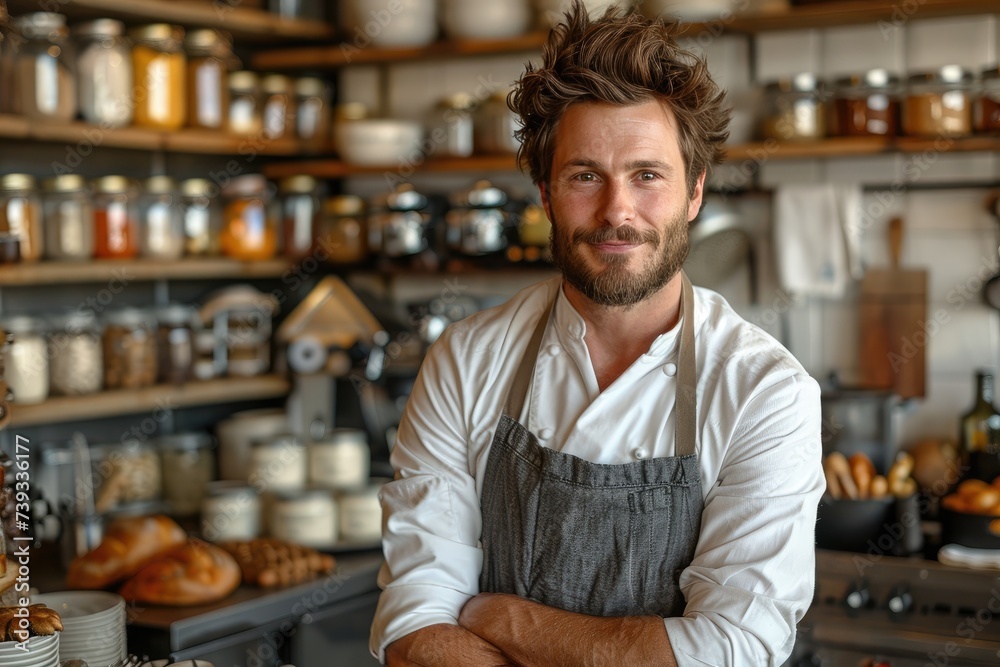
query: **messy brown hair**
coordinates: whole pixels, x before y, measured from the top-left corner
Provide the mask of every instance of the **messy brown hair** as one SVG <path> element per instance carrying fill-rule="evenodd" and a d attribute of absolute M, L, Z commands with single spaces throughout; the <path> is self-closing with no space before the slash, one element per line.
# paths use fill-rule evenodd
<path fill-rule="evenodd" d="M 677 121 L 681 152 L 685 162 L 687 189 L 692 192 L 700 175 L 723 158 L 731 110 L 723 106 L 724 94 L 712 79 L 704 60 L 679 47 L 675 39 L 677 24 L 670 20 L 646 18 L 613 5 L 599 18 L 591 20 L 580 0 L 576 0 L 563 21 L 553 28 L 543 48 L 541 68 L 529 64 L 508 98 L 509 107 L 519 115 L 523 124 L 515 135 L 521 143 L 518 154 L 519 165 L 528 170 L 535 183 L 547 183 L 550 177 L 556 129 L 564 111 L 573 104 L 584 101 L 596 101 L 625 106 L 659 99 L 671 108 Z"/>

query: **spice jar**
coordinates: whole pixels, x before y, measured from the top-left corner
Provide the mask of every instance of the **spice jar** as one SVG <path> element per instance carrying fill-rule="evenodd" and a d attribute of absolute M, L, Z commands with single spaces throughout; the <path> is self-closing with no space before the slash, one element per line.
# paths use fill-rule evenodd
<path fill-rule="evenodd" d="M 387 257 L 392 258 L 418 254 L 428 246 L 425 231 L 430 216 L 421 212 L 427 205 L 427 198 L 414 191 L 412 185 L 404 183 L 397 186 L 394 191 L 376 200 L 373 205 L 368 221 L 368 235 L 369 247 Z"/>
<path fill-rule="evenodd" d="M 292 81 L 288 76 L 277 74 L 268 74 L 261 79 L 262 107 L 262 126 L 264 136 L 269 139 L 278 139 L 292 135 L 294 131 L 292 123 L 294 118 Z"/>
<path fill-rule="evenodd" d="M 228 77 L 229 99 L 228 129 L 231 133 L 246 135 L 254 135 L 260 132 L 261 126 L 260 93 L 258 76 L 253 72 L 240 70 L 230 73 Z"/>
<path fill-rule="evenodd" d="M 78 75 L 77 81 L 80 112 L 86 121 L 106 127 L 121 127 L 129 124 L 132 119 L 134 102 L 132 98 L 133 75 L 131 51 L 124 37 L 124 26 L 120 21 L 109 19 L 101 19 L 76 25 L 72 32 L 77 41 L 79 55 L 77 59 Z"/>
<path fill-rule="evenodd" d="M 46 246 L 46 256 L 51 259 L 60 260 L 88 260 L 94 255 L 93 210 L 90 193 L 82 176 L 68 173 L 45 182 L 44 211 Z"/>
<path fill-rule="evenodd" d="M 299 491 L 305 488 L 307 477 L 307 465 L 306 448 L 296 436 L 289 434 L 281 434 L 252 440 L 251 460 L 248 479 L 249 484 L 259 491 L 277 492 L 284 491 Z"/>
<path fill-rule="evenodd" d="M 17 105 L 16 111 L 30 118 L 41 118 L 68 121 L 73 119 L 77 112 L 76 84 L 73 73 L 73 56 L 69 48 L 68 33 L 63 15 L 49 12 L 36 12 L 18 17 L 13 24 L 24 39 L 14 57 L 14 78 L 18 85 L 16 93 Z"/>
<path fill-rule="evenodd" d="M 883 69 L 874 69 L 862 74 L 843 78 L 836 81 L 832 132 L 838 136 L 895 136 L 898 132 L 899 98 L 900 89 L 898 78 Z"/>
<path fill-rule="evenodd" d="M 319 489 L 292 493 L 281 493 L 276 496 L 269 522 L 270 532 L 273 538 L 312 548 L 324 548 L 332 546 L 336 543 L 339 531 L 337 506 L 331 492 Z"/>
<path fill-rule="evenodd" d="M 132 33 L 135 43 L 132 51 L 134 92 L 136 103 L 134 121 L 137 126 L 172 130 L 184 127 L 186 116 L 186 58 L 182 46 L 183 28 L 166 24 L 151 24 L 137 29 Z"/>
<path fill-rule="evenodd" d="M 277 187 L 283 213 L 283 246 L 285 256 L 293 260 L 299 260 L 310 254 L 313 248 L 316 224 L 319 211 L 319 200 L 317 196 L 317 183 L 313 177 L 306 175 L 299 175 L 283 179 Z"/>
<path fill-rule="evenodd" d="M 222 192 L 228 201 L 225 207 L 220 242 L 220 247 L 223 254 L 240 260 L 262 260 L 272 258 L 277 251 L 278 227 L 278 215 L 274 208 L 266 179 L 262 175 L 248 174 L 233 178 Z"/>
<path fill-rule="evenodd" d="M 978 133 L 1000 133 L 1000 66 L 993 67 L 984 69 L 981 73 L 981 87 L 975 100 L 974 111 L 975 128 Z"/>
<path fill-rule="evenodd" d="M 364 212 L 365 208 L 363 198 L 351 195 L 342 195 L 328 198 L 324 203 L 317 231 L 317 246 L 326 252 L 326 261 L 335 265 L 348 265 L 364 261 L 368 254 L 366 226 Z"/>
<path fill-rule="evenodd" d="M 330 90 L 322 79 L 312 77 L 303 77 L 295 80 L 296 136 L 303 141 L 303 152 L 318 153 L 326 150 L 330 135 L 331 121 Z"/>
<path fill-rule="evenodd" d="M 201 506 L 201 533 L 203 538 L 211 542 L 223 542 L 233 540 L 249 540 L 259 536 L 261 529 L 261 501 L 256 491 L 243 483 L 230 481 L 218 481 L 207 484 Z"/>
<path fill-rule="evenodd" d="M 932 72 L 918 73 L 909 77 L 908 89 L 903 106 L 903 129 L 906 135 L 927 137 L 946 136 L 965 136 L 972 133 L 971 87 L 972 83 L 971 73 L 959 66 L 951 65 Z"/>
<path fill-rule="evenodd" d="M 96 317 L 90 311 L 77 311 L 52 318 L 49 342 L 51 352 L 50 367 L 50 379 L 52 394 L 71 396 L 92 394 L 102 390 L 104 378 L 102 335 L 100 325 Z"/>
<path fill-rule="evenodd" d="M 137 309 L 124 309 L 107 315 L 103 339 L 103 345 L 105 368 L 105 385 L 107 389 L 129 389 L 150 386 L 156 382 L 157 374 L 156 322 L 150 314 Z"/>
<path fill-rule="evenodd" d="M 451 198 L 451 208 L 446 215 L 446 243 L 451 250 L 467 255 L 478 256 L 503 250 L 507 244 L 506 233 L 509 217 L 503 208 L 507 201 L 507 194 L 491 185 L 489 181 L 478 181 L 471 190 L 455 193 Z"/>
<path fill-rule="evenodd" d="M 765 138 L 781 140 L 814 140 L 824 137 L 826 125 L 823 100 L 826 94 L 821 84 L 812 74 L 802 73 L 790 78 L 771 82 L 764 88 L 765 108 L 763 123 L 763 134 Z"/>
<path fill-rule="evenodd" d="M 0 233 L 8 233 L 18 238 L 20 246 L 20 258 L 24 261 L 35 261 L 41 259 L 44 249 L 43 240 L 42 208 L 40 199 L 36 191 L 35 179 L 31 175 L 14 173 L 0 177 Z"/>
<path fill-rule="evenodd" d="M 94 183 L 94 194 L 93 203 L 94 217 L 95 257 L 105 259 L 124 259 L 134 257 L 138 252 L 137 217 L 137 194 L 132 184 L 127 178 L 120 176 L 105 176 Z"/>
<path fill-rule="evenodd" d="M 157 323 L 158 375 L 160 383 L 181 384 L 191 380 L 195 355 L 194 342 L 194 329 L 198 320 L 197 310 L 192 307 L 177 304 L 156 310 Z"/>
<path fill-rule="evenodd" d="M 521 145 L 514 133 L 521 127 L 520 119 L 507 105 L 507 91 L 501 91 L 496 93 L 476 110 L 474 117 L 474 136 L 475 152 L 490 154 L 505 154 L 516 153 Z"/>
<path fill-rule="evenodd" d="M 183 221 L 184 243 L 185 255 L 196 256 L 217 255 L 219 251 L 219 238 L 222 216 L 222 211 L 217 196 L 217 189 L 208 179 L 186 179 L 181 184 L 181 216 Z"/>
<path fill-rule="evenodd" d="M 433 143 L 435 154 L 445 157 L 468 157 L 473 155 L 475 131 L 473 117 L 475 99 L 467 93 L 458 93 L 446 97 L 438 102 L 428 123 L 429 135 Z"/>
<path fill-rule="evenodd" d="M 49 361 L 45 336 L 46 323 L 40 318 L 25 316 L 3 317 L 0 328 L 11 335 L 11 344 L 3 347 L 2 367 L 4 371 L 4 379 L 13 395 L 13 399 L 16 404 L 32 404 L 44 402 L 49 394 Z"/>
<path fill-rule="evenodd" d="M 120 444 L 99 445 L 91 448 L 91 455 L 95 484 L 94 497 L 94 508 L 99 513 L 104 513 L 124 505 L 154 501 L 161 499 L 162 489 L 162 471 L 159 456 L 151 444 L 133 439 Z"/>
<path fill-rule="evenodd" d="M 180 205 L 180 195 L 175 180 L 165 176 L 157 176 L 145 180 L 144 190 L 140 198 L 140 245 L 143 256 L 154 259 L 177 259 L 183 255 L 185 242 L 183 223 L 183 212 Z"/>
<path fill-rule="evenodd" d="M 198 513 L 206 494 L 207 486 L 215 477 L 214 442 L 209 434 L 192 432 L 160 437 L 157 442 L 161 457 L 161 467 L 163 471 L 163 487 L 164 497 L 173 515 L 186 516 Z"/>
<path fill-rule="evenodd" d="M 366 486 L 369 477 L 371 456 L 366 432 L 358 429 L 341 428 L 331 430 L 322 438 L 311 444 L 309 448 L 309 467 L 310 481 L 313 485 L 329 489 L 351 489 Z"/>
<path fill-rule="evenodd" d="M 188 56 L 187 75 L 187 126 L 221 130 L 225 124 L 226 113 L 229 107 L 229 94 L 228 73 L 231 64 L 236 60 L 232 50 L 231 36 L 218 30 L 203 29 L 193 31 L 185 37 L 185 48 Z"/>

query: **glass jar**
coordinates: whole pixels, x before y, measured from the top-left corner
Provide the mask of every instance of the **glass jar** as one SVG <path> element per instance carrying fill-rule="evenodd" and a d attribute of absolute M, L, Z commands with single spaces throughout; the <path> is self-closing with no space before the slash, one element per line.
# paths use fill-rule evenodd
<path fill-rule="evenodd" d="M 334 150 L 343 158 L 345 151 L 345 147 L 351 143 L 348 139 L 350 126 L 353 121 L 362 120 L 369 117 L 369 112 L 366 106 L 361 103 L 352 102 L 337 105 L 334 110 L 331 132 Z"/>
<path fill-rule="evenodd" d="M 151 443 L 129 440 L 118 444 L 98 445 L 91 448 L 91 458 L 94 476 L 94 508 L 100 514 L 128 505 L 156 501 L 162 497 L 162 470 L 159 456 Z"/>
<path fill-rule="evenodd" d="M 404 183 L 397 186 L 394 191 L 375 201 L 368 219 L 368 243 L 373 252 L 380 252 L 384 257 L 395 258 L 418 254 L 427 248 L 426 229 L 430 216 L 420 211 L 427 206 L 427 198 L 414 191 L 412 185 Z"/>
<path fill-rule="evenodd" d="M 142 255 L 149 258 L 166 260 L 179 258 L 183 255 L 185 242 L 183 212 L 180 203 L 180 194 L 175 181 L 169 177 L 157 176 L 145 180 L 144 190 L 140 198 L 140 244 Z"/>
<path fill-rule="evenodd" d="M 833 133 L 837 136 L 894 136 L 898 133 L 899 113 L 899 96 L 900 92 L 899 79 L 884 69 L 874 69 L 862 74 L 843 78 L 835 81 L 835 91 L 833 121 Z"/>
<path fill-rule="evenodd" d="M 42 258 L 44 250 L 41 200 L 37 192 L 35 179 L 31 175 L 14 173 L 0 177 L 0 233 L 8 233 L 18 238 L 20 246 L 20 258 L 24 261 L 36 261 Z"/>
<path fill-rule="evenodd" d="M 208 179 L 186 179 L 181 184 L 181 216 L 183 221 L 184 239 L 184 254 L 191 256 L 200 256 L 217 255 L 219 251 L 219 238 L 222 215 L 221 207 L 217 198 L 217 189 Z"/>
<path fill-rule="evenodd" d="M 975 128 L 977 132 L 987 134 L 995 134 L 1000 133 L 1000 65 L 982 70 L 980 80 L 981 86 L 975 101 L 974 110 Z"/>
<path fill-rule="evenodd" d="M 105 369 L 105 388 L 110 389 L 133 389 L 155 385 L 157 377 L 156 319 L 145 311 L 129 308 L 110 313 L 106 316 L 106 324 L 103 336 L 103 346 Z"/>
<path fill-rule="evenodd" d="M 14 77 L 18 85 L 16 96 L 18 103 L 17 111 L 30 118 L 52 119 L 66 121 L 72 120 L 77 114 L 77 98 L 73 56 L 71 52 L 64 15 L 47 12 L 36 12 L 18 17 L 14 22 L 15 27 L 25 41 L 16 52 L 14 66 Z"/>
<path fill-rule="evenodd" d="M 321 217 L 318 224 L 317 237 L 317 244 L 326 254 L 325 261 L 335 265 L 349 265 L 364 261 L 368 254 L 364 199 L 348 194 L 328 198 L 324 203 Z"/>
<path fill-rule="evenodd" d="M 124 35 L 124 25 L 120 21 L 109 19 L 101 19 L 77 25 L 73 28 L 73 34 L 77 41 L 79 54 L 77 59 L 78 75 L 77 81 L 80 112 L 86 121 L 106 127 L 119 127 L 131 124 L 134 104 L 132 97 L 133 76 L 131 51 Z"/>
<path fill-rule="evenodd" d="M 220 247 L 223 254 L 241 260 L 261 260 L 273 258 L 277 250 L 279 214 L 274 210 L 273 201 L 266 179 L 262 175 L 248 174 L 233 178 L 222 192 L 227 200 L 223 216 L 223 224 L 220 241 Z"/>
<path fill-rule="evenodd" d="M 271 528 L 270 532 L 273 538 L 308 547 L 320 549 L 333 546 L 337 541 L 339 531 L 337 505 L 330 491 L 319 489 L 294 493 L 281 493 L 276 497 L 269 523 Z"/>
<path fill-rule="evenodd" d="M 138 253 L 137 214 L 137 194 L 135 188 L 127 178 L 120 176 L 106 176 L 99 179 L 93 184 L 94 192 L 93 205 L 94 217 L 95 257 L 103 259 L 125 259 L 135 257 Z"/>
<path fill-rule="evenodd" d="M 45 184 L 44 211 L 46 246 L 46 257 L 56 260 L 88 260 L 94 255 L 93 210 L 90 193 L 83 177 L 73 174 L 67 174 L 48 180 Z"/>
<path fill-rule="evenodd" d="M 272 140 L 292 136 L 294 131 L 292 123 L 294 118 L 293 97 L 293 88 L 291 79 L 285 75 L 275 74 L 268 74 L 261 79 L 262 106 L 262 127 L 264 136 Z"/>
<path fill-rule="evenodd" d="M 202 382 L 220 376 L 222 369 L 217 365 L 215 352 L 216 344 L 214 330 L 197 327 L 193 333 L 194 358 L 192 369 L 193 378 Z"/>
<path fill-rule="evenodd" d="M 455 193 L 451 198 L 452 207 L 446 215 L 446 242 L 449 249 L 465 255 L 478 256 L 501 251 L 507 246 L 506 232 L 509 222 L 509 216 L 502 208 L 507 202 L 507 195 L 488 181 L 478 181 L 471 190 L 465 190 Z"/>
<path fill-rule="evenodd" d="M 261 126 L 260 92 L 258 75 L 252 71 L 232 71 L 228 77 L 229 99 L 228 128 L 230 132 L 243 135 L 255 135 L 260 132 Z"/>
<path fill-rule="evenodd" d="M 229 107 L 229 93 L 228 74 L 231 64 L 237 61 L 233 53 L 231 37 L 225 33 L 210 29 L 194 30 L 186 36 L 185 43 L 188 58 L 187 73 L 187 126 L 211 129 L 222 129 L 225 125 L 226 113 Z"/>
<path fill-rule="evenodd" d="M 476 153 L 497 154 L 513 154 L 517 152 L 521 143 L 515 138 L 515 133 L 520 127 L 520 119 L 507 105 L 507 91 L 501 91 L 492 96 L 477 109 L 474 115 L 474 147 Z"/>
<path fill-rule="evenodd" d="M 299 175 L 283 179 L 277 187 L 283 213 L 283 247 L 285 256 L 294 261 L 299 260 L 312 253 L 319 210 L 319 200 L 317 196 L 317 182 L 312 176 Z"/>
<path fill-rule="evenodd" d="M 329 489 L 350 489 L 363 487 L 368 483 L 371 457 L 366 431 L 358 429 L 341 428 L 332 430 L 326 435 L 309 446 L 309 472 L 311 485 Z"/>
<path fill-rule="evenodd" d="M 261 531 L 261 501 L 256 491 L 243 483 L 230 481 L 218 481 L 207 484 L 201 506 L 201 536 L 209 542 L 222 542 L 234 540 L 249 540 L 258 537 Z"/>
<path fill-rule="evenodd" d="M 908 89 L 903 106 L 903 130 L 906 135 L 928 137 L 947 136 L 951 137 L 966 136 L 972 134 L 972 106 L 971 102 L 972 74 L 959 66 L 951 65 L 932 72 L 914 74 L 909 77 Z"/>
<path fill-rule="evenodd" d="M 444 98 L 438 102 L 428 123 L 429 134 L 434 150 L 434 154 L 444 157 L 468 157 L 473 154 L 475 131 L 473 117 L 475 99 L 467 93 L 458 93 Z"/>
<path fill-rule="evenodd" d="M 382 532 L 382 515 L 379 494 L 383 485 L 382 483 L 375 483 L 362 488 L 341 493 L 337 498 L 340 512 L 340 539 L 348 542 L 368 542 L 381 540 Z"/>
<path fill-rule="evenodd" d="M 305 487 L 308 475 L 306 449 L 298 437 L 290 434 L 280 434 L 251 441 L 251 461 L 248 479 L 249 484 L 259 491 L 276 492 L 302 491 Z"/>
<path fill-rule="evenodd" d="M 330 135 L 331 121 L 330 90 L 323 80 L 313 77 L 303 77 L 295 80 L 296 136 L 305 142 L 302 147 L 304 152 L 319 153 L 326 150 Z"/>
<path fill-rule="evenodd" d="M 102 390 L 104 378 L 102 332 L 97 318 L 90 311 L 76 311 L 71 313 L 51 318 L 51 332 L 49 336 L 49 342 L 51 354 L 50 365 L 50 381 L 52 393 L 56 395 L 74 396 L 92 394 Z"/>
<path fill-rule="evenodd" d="M 135 105 L 134 122 L 136 126 L 172 130 L 183 128 L 186 118 L 186 58 L 182 46 L 183 28 L 166 24 L 152 24 L 135 29 L 132 34 L 135 43 L 132 52 Z"/>
<path fill-rule="evenodd" d="M 824 137 L 826 126 L 824 100 L 825 92 L 821 83 L 812 74 L 802 73 L 789 78 L 772 82 L 765 86 L 764 93 L 765 110 L 763 120 L 763 136 L 770 139 L 783 140 L 815 140 Z"/>
<path fill-rule="evenodd" d="M 157 442 L 161 457 L 161 467 L 163 471 L 163 493 L 172 514 L 179 516 L 187 516 L 199 513 L 208 485 L 215 477 L 214 442 L 209 434 L 192 432 L 160 437 Z"/>
<path fill-rule="evenodd" d="M 0 319 L 0 329 L 11 335 L 11 343 L 3 347 L 3 359 L 4 379 L 13 395 L 13 403 L 22 405 L 41 403 L 49 396 L 49 360 L 45 335 L 46 323 L 40 318 L 25 316 L 11 316 Z"/>
<path fill-rule="evenodd" d="M 198 313 L 194 307 L 176 304 L 157 310 L 156 315 L 157 321 L 158 377 L 160 382 L 180 385 L 189 381 L 192 377 L 195 354 L 194 343 L 194 330 L 198 321 Z"/>
<path fill-rule="evenodd" d="M 270 369 L 271 327 L 271 313 L 266 309 L 251 305 L 242 305 L 229 309 L 227 315 L 227 355 L 225 372 L 230 376 L 241 377 L 252 377 L 266 373 Z"/>

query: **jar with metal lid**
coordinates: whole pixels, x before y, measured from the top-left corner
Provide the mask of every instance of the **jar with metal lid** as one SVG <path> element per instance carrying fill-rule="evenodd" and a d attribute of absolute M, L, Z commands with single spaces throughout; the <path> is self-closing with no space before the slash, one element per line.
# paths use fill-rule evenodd
<path fill-rule="evenodd" d="M 466 93 L 457 93 L 441 99 L 436 105 L 428 122 L 428 132 L 435 155 L 446 157 L 468 157 L 473 154 L 475 132 L 473 114 L 476 102 L 472 96 Z"/>
<path fill-rule="evenodd" d="M 507 194 L 486 180 L 476 183 L 471 190 L 463 190 L 451 196 L 452 207 L 446 215 L 446 241 L 449 249 L 467 255 L 477 256 L 502 251 L 507 245 L 506 233 L 509 223 L 509 216 L 502 208 L 507 202 Z"/>
<path fill-rule="evenodd" d="M 280 434 L 251 440 L 251 454 L 248 481 L 251 486 L 260 492 L 300 491 L 305 488 L 308 476 L 306 447 L 297 436 L 290 434 Z"/>
<path fill-rule="evenodd" d="M 70 46 L 65 15 L 48 12 L 37 12 L 20 16 L 14 20 L 14 27 L 24 39 L 14 56 L 14 78 L 18 85 L 15 96 L 17 107 L 15 111 L 28 117 L 68 121 L 73 119 L 77 112 L 77 97 L 73 55 Z"/>
<path fill-rule="evenodd" d="M 89 311 L 75 311 L 67 314 L 54 316 L 50 320 L 49 346 L 50 350 L 50 385 L 52 394 L 70 396 L 93 394 L 102 390 L 104 377 L 102 334 L 101 326 L 95 315 Z"/>
<path fill-rule="evenodd" d="M 825 98 L 826 93 L 822 84 L 813 74 L 803 73 L 789 78 L 771 82 L 765 86 L 764 92 L 763 137 L 778 140 L 815 140 L 823 137 L 826 130 Z"/>
<path fill-rule="evenodd" d="M 325 261 L 334 265 L 349 265 L 364 261 L 368 254 L 364 199 L 353 195 L 341 195 L 326 199 L 318 225 L 317 236 L 317 244 L 326 254 Z"/>
<path fill-rule="evenodd" d="M 246 174 L 232 179 L 223 190 L 223 194 L 227 200 L 223 216 L 223 224 L 220 240 L 220 248 L 223 254 L 241 260 L 261 260 L 273 258 L 277 251 L 280 212 L 275 210 L 274 199 L 267 181 L 261 174 Z"/>
<path fill-rule="evenodd" d="M 176 183 L 172 178 L 165 176 L 156 176 L 146 180 L 140 200 L 140 248 L 143 256 L 154 259 L 178 259 L 183 255 L 185 242 L 183 212 L 180 203 L 180 194 Z"/>
<path fill-rule="evenodd" d="M 195 514 L 200 510 L 208 485 L 215 478 L 214 440 L 207 433 L 191 432 L 160 437 L 157 442 L 161 457 L 164 498 L 168 503 L 171 513 L 180 516 L 187 516 Z"/>
<path fill-rule="evenodd" d="M 516 153 L 520 147 L 520 143 L 515 136 L 515 132 L 521 127 L 520 119 L 515 112 L 508 107 L 507 102 L 508 91 L 499 91 L 478 107 L 474 115 L 474 144 L 476 153 L 495 154 L 509 154 Z"/>
<path fill-rule="evenodd" d="M 94 182 L 93 210 L 94 216 L 95 257 L 103 259 L 121 259 L 132 258 L 138 254 L 138 195 L 136 189 L 130 180 L 122 176 L 105 176 Z"/>
<path fill-rule="evenodd" d="M 271 329 L 271 311 L 253 305 L 243 305 L 228 309 L 227 318 L 227 344 L 225 372 L 231 377 L 252 377 L 266 373 L 270 367 Z"/>
<path fill-rule="evenodd" d="M 319 207 L 319 200 L 317 194 L 317 182 L 313 177 L 306 175 L 298 175 L 283 179 L 278 185 L 278 192 L 283 213 L 283 248 L 285 256 L 293 260 L 299 260 L 310 254 L 313 250 Z"/>
<path fill-rule="evenodd" d="M 176 304 L 156 310 L 157 323 L 158 378 L 161 383 L 182 384 L 191 380 L 195 355 L 194 342 L 194 330 L 198 322 L 198 314 L 196 309 L 190 306 Z"/>
<path fill-rule="evenodd" d="M 837 136 L 894 136 L 898 133 L 899 115 L 899 98 L 901 90 L 898 77 L 883 69 L 874 69 L 861 74 L 839 79 L 835 82 L 834 109 L 832 116 L 832 132 Z"/>
<path fill-rule="evenodd" d="M 331 96 L 329 87 L 322 79 L 311 77 L 301 77 L 295 81 L 295 118 L 296 134 L 299 139 L 304 141 L 303 150 L 310 153 L 324 152 L 330 140 L 331 122 Z"/>
<path fill-rule="evenodd" d="M 159 457 L 154 447 L 149 443 L 136 440 L 129 440 L 122 443 L 98 445 L 91 448 L 91 458 L 95 482 L 94 497 L 95 510 L 99 513 L 104 513 L 123 506 L 160 500 L 162 496 L 162 471 Z"/>
<path fill-rule="evenodd" d="M 46 322 L 40 318 L 28 316 L 5 316 L 0 321 L 0 329 L 10 334 L 10 344 L 2 347 L 3 359 L 4 379 L 13 395 L 14 403 L 22 405 L 40 403 L 46 400 L 49 394 L 49 359 L 46 340 Z"/>
<path fill-rule="evenodd" d="M 366 432 L 358 429 L 339 428 L 330 430 L 325 436 L 312 443 L 309 447 L 309 463 L 310 483 L 316 486 L 329 489 L 347 489 L 363 487 L 367 484 L 370 472 L 371 455 Z"/>
<path fill-rule="evenodd" d="M 908 80 L 908 88 L 903 105 L 903 130 L 906 135 L 927 137 L 946 136 L 953 137 L 970 135 L 972 131 L 972 73 L 959 66 L 950 65 L 931 72 L 912 74 Z"/>
<path fill-rule="evenodd" d="M 224 129 L 226 122 L 226 116 L 229 106 L 229 90 L 228 75 L 231 65 L 237 61 L 233 53 L 231 36 L 227 33 L 211 29 L 200 29 L 188 33 L 185 39 L 185 48 L 188 56 L 187 73 L 187 126 L 211 129 Z"/>
<path fill-rule="evenodd" d="M 982 70 L 980 80 L 981 86 L 976 96 L 974 107 L 974 116 L 975 128 L 977 132 L 987 134 L 995 134 L 1000 133 L 1000 66 L 995 66 Z"/>
<path fill-rule="evenodd" d="M 336 501 L 330 491 L 318 489 L 292 493 L 280 493 L 276 496 L 269 522 L 271 536 L 277 539 L 312 548 L 323 548 L 333 546 L 337 541 L 339 531 Z"/>
<path fill-rule="evenodd" d="M 205 487 L 205 494 L 201 504 L 201 536 L 209 542 L 222 542 L 234 540 L 248 540 L 258 537 L 261 532 L 261 500 L 256 491 L 243 483 L 230 481 L 209 482 Z"/>
<path fill-rule="evenodd" d="M 184 33 L 183 28 L 162 23 L 142 26 L 131 33 L 135 43 L 132 51 L 135 106 L 134 121 L 137 126 L 171 130 L 178 129 L 185 125 L 187 107 L 186 96 L 186 57 L 182 46 Z"/>
<path fill-rule="evenodd" d="M 370 542 L 380 540 L 382 535 L 382 514 L 379 496 L 382 487 L 387 480 L 374 480 L 364 487 L 340 493 L 337 498 L 340 517 L 340 539 L 346 542 Z"/>
<path fill-rule="evenodd" d="M 222 217 L 222 209 L 217 196 L 218 188 L 207 179 L 193 178 L 181 182 L 181 216 L 183 221 L 184 243 L 184 254 L 191 256 L 200 256 L 217 255 L 219 251 L 219 240 Z"/>
<path fill-rule="evenodd" d="M 246 135 L 255 135 L 259 133 L 261 128 L 261 112 L 259 79 L 255 72 L 241 70 L 232 72 L 228 75 L 229 101 L 228 126 L 231 133 Z"/>
<path fill-rule="evenodd" d="M 56 260 L 89 260 L 94 254 L 94 217 L 91 196 L 86 183 L 82 176 L 74 174 L 67 174 L 50 179 L 44 183 L 45 194 L 43 203 L 45 236 L 47 240 L 45 251 L 48 258 Z"/>
<path fill-rule="evenodd" d="M 373 204 L 368 220 L 368 239 L 370 248 L 386 257 L 394 258 L 418 254 L 427 247 L 426 228 L 430 218 L 428 214 L 421 211 L 427 207 L 428 202 L 425 196 L 416 192 L 411 184 L 405 183 L 398 185 L 392 192 L 377 199 Z"/>
<path fill-rule="evenodd" d="M 269 139 L 278 139 L 294 135 L 293 121 L 294 117 L 294 105 L 292 80 L 288 76 L 277 74 L 268 74 L 261 79 L 262 107 L 262 127 L 264 136 Z"/>
<path fill-rule="evenodd" d="M 13 173 L 4 175 L 0 180 L 0 234 L 7 233 L 18 238 L 20 246 L 20 259 L 26 261 L 38 261 L 43 255 L 44 250 L 43 237 L 42 207 L 40 198 L 36 190 L 35 178 L 26 174 Z"/>
<path fill-rule="evenodd" d="M 130 308 L 112 312 L 107 315 L 103 339 L 103 345 L 105 368 L 105 385 L 107 389 L 131 389 L 152 386 L 157 381 L 156 319 L 149 313 L 138 309 Z"/>
<path fill-rule="evenodd" d="M 132 121 L 134 102 L 132 98 L 133 75 L 131 50 L 124 36 L 124 23 L 111 19 L 101 19 L 74 26 L 72 33 L 78 44 L 78 74 L 77 85 L 80 111 L 86 121 L 108 127 L 119 127 L 127 125 Z"/>

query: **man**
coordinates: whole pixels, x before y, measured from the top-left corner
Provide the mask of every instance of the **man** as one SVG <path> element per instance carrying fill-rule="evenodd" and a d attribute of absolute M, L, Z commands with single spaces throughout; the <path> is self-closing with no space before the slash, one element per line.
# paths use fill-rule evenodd
<path fill-rule="evenodd" d="M 721 158 L 729 115 L 704 63 L 679 50 L 665 24 L 614 11 L 592 22 L 577 2 L 565 22 L 551 33 L 539 70 L 528 67 L 510 101 L 523 120 L 521 159 L 528 165 L 553 225 L 552 249 L 561 276 L 522 291 L 505 304 L 454 324 L 429 351 L 403 417 L 392 458 L 398 477 L 383 490 L 385 565 L 380 575 L 381 597 L 372 630 L 372 653 L 391 665 L 658 665 L 755 667 L 781 664 L 792 649 L 796 625 L 811 600 L 814 573 L 813 535 L 816 507 L 822 490 L 819 387 L 777 342 L 736 315 L 718 294 L 691 287 L 680 270 L 688 250 L 687 227 L 700 208 L 707 168 Z"/>

